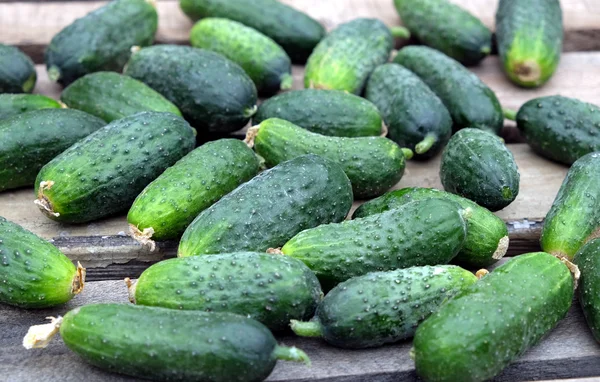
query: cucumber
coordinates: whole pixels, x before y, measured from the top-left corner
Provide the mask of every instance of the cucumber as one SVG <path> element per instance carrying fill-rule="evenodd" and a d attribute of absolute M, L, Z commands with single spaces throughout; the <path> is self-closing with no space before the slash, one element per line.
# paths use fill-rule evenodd
<path fill-rule="evenodd" d="M 74 144 L 43 167 L 40 171 L 35 181 L 36 204 L 47 217 L 60 222 L 79 223 L 95 220 L 127 209 L 144 187 L 167 168 L 193 149 L 195 142 L 194 131 L 184 120 L 170 113 L 150 112 L 143 112 L 114 121 Z"/>
<path fill-rule="evenodd" d="M 209 50 L 221 54 L 241 66 L 253 81 L 259 93 L 269 95 L 276 93 L 282 89 L 288 89 L 292 88 L 291 60 L 284 50 L 270 38 L 254 29 L 235 21 L 221 18 L 206 18 L 196 23 L 190 33 L 191 46 Z"/>
<path fill-rule="evenodd" d="M 161 308 L 119 304 L 91 304 L 70 310 L 64 317 L 50 318 L 52 323 L 31 327 L 23 342 L 26 348 L 45 347 L 52 336 L 59 332 L 66 346 L 86 361 L 104 370 L 146 379 L 161 380 L 228 382 L 233 381 L 247 382 L 262 381 L 270 374 L 278 359 L 311 363 L 306 354 L 297 348 L 277 345 L 276 340 L 265 326 L 252 319 L 228 313 L 211 313 L 196 311 L 181 311 Z"/>
<path fill-rule="evenodd" d="M 579 281 L 579 301 L 581 306 L 587 323 L 595 339 L 600 342 L 600 301 L 598 301 L 600 294 L 600 239 L 593 239 L 579 249 L 574 258 L 574 262 L 579 268 L 581 275 Z"/>
<path fill-rule="evenodd" d="M 597 183 L 600 178 L 600 153 L 595 152 L 585 155 L 576 161 L 569 170 L 550 209 L 545 218 L 541 235 L 541 249 L 556 256 L 572 259 L 575 254 L 586 242 L 600 236 L 600 212 L 597 202 L 600 198 L 600 188 Z"/>
<path fill-rule="evenodd" d="M 287 5 L 275 0 L 179 0 L 182 11 L 193 20 L 209 17 L 219 17 L 234 20 L 257 30 L 272 39 L 284 49 L 294 62 L 304 63 L 314 48 L 325 34 L 325 30 L 321 24 L 307 15 Z"/>
<path fill-rule="evenodd" d="M 441 181 L 446 191 L 465 197 L 492 211 L 500 210 L 512 203 L 518 195 L 520 175 L 512 154 L 498 136 L 482 130 L 467 128 L 456 133 L 450 140 L 443 153 L 441 162 L 440 173 Z"/>
<path fill-rule="evenodd" d="M 37 175 L 41 168 L 55 157 L 75 143 L 104 126 L 105 122 L 100 119 L 77 110 L 63 109 L 43 109 L 25 113 L 6 119 L 0 120 L 0 169 L 0 191 L 33 185 Z"/>
<path fill-rule="evenodd" d="M 559 62 L 562 48 L 563 34 L 562 12 L 559 0 L 500 0 L 496 15 L 496 35 L 498 50 L 505 72 L 510 80 L 521 86 L 528 87 L 537 87 L 546 82 L 554 74 Z"/>
<path fill-rule="evenodd" d="M 264 324 L 272 330 L 282 330 L 287 328 L 291 319 L 307 319 L 311 317 L 322 297 L 322 292 L 316 276 L 300 261 L 288 257 L 261 253 L 244 252 L 240 253 L 169 259 L 153 265 L 144 271 L 137 282 L 128 284 L 130 300 L 136 304 L 184 310 L 224 311 L 238 314 L 252 318 Z"/>
<path fill-rule="evenodd" d="M 270 118 L 278 118 L 286 120 L 310 131 L 327 136 L 354 137 L 380 135 L 382 131 L 382 118 L 376 106 L 370 102 L 361 97 L 341 91 L 314 89 L 303 89 L 283 93 L 268 99 L 261 103 L 252 121 L 255 126 Z"/>
<path fill-rule="evenodd" d="M 378 198 L 374 199 L 363 204 L 354 212 L 353 218 L 361 218 L 398 208 L 412 201 L 430 198 L 436 198 L 450 200 L 456 202 L 464 209 L 469 211 L 469 216 L 466 220 L 467 228 L 467 235 L 463 247 L 452 262 L 473 269 L 477 269 L 488 266 L 496 262 L 504 256 L 509 246 L 508 230 L 504 221 L 489 211 L 470 200 L 454 194 L 434 189 L 414 187 L 391 191 Z"/>
<path fill-rule="evenodd" d="M 302 260 L 317 276 L 325 289 L 353 277 L 376 271 L 386 271 L 417 266 L 444 264 L 450 262 L 463 246 L 466 234 L 466 225 L 459 205 L 453 201 L 438 199 L 427 199 L 409 203 L 396 209 L 359 219 L 321 226 L 301 232 L 286 243 L 280 250 L 284 254 Z"/>
<path fill-rule="evenodd" d="M 394 0 L 394 5 L 403 23 L 420 42 L 446 54 L 464 65 L 476 65 L 491 52 L 492 44 L 492 33 L 479 19 L 463 8 L 446 0 Z"/>
<path fill-rule="evenodd" d="M 567 266 L 558 259 L 546 253 L 538 252 L 515 257 L 451 299 L 418 327 L 413 343 L 413 350 L 417 373 L 424 381 L 485 381 L 500 373 L 507 365 L 535 344 L 565 316 L 571 305 L 573 297 L 573 279 Z"/>
<path fill-rule="evenodd" d="M 0 302 L 23 308 L 47 308 L 65 303 L 83 290 L 85 279 L 85 270 L 79 263 L 76 268 L 68 258 L 50 243 L 18 225 L 0 216 L 0 256 L 1 260 L 0 275 Z"/>
<path fill-rule="evenodd" d="M 0 120 L 9 118 L 17 115 L 36 110 L 52 108 L 58 108 L 65 107 L 60 102 L 40 94 L 0 94 Z"/>
<path fill-rule="evenodd" d="M 263 172 L 248 182 L 241 185 L 212 206 L 200 213 L 183 234 L 178 251 L 179 257 L 240 251 L 262 251 L 281 246 L 300 231 L 326 223 L 342 221 L 350 210 L 353 198 L 350 182 L 341 168 L 335 163 L 315 155 L 305 155 L 283 163 Z"/>
<path fill-rule="evenodd" d="M 241 141 L 236 139 L 223 139 L 209 142 L 192 151 L 167 170 L 151 183 L 138 195 L 130 209 L 127 218 L 132 236 L 143 243 L 148 242 L 153 249 L 154 243 L 150 238 L 161 240 L 178 238 L 197 215 L 238 186 L 254 177 L 259 171 L 259 161 L 255 154 Z"/>
<path fill-rule="evenodd" d="M 146 85 L 142 82 L 127 76 L 112 72 L 96 72 L 80 78 L 64 89 L 61 95 L 61 99 L 68 107 L 78 109 L 101 118 L 107 122 L 122 118 L 140 112 L 147 111 L 168 112 L 181 116 L 179 109 L 159 93 Z"/>
<path fill-rule="evenodd" d="M 311 132 L 282 119 L 274 118 L 263 121 L 260 125 L 249 129 L 247 141 L 253 144 L 258 155 L 264 159 L 267 166 L 272 167 L 282 162 L 307 154 L 314 154 L 319 155 L 336 163 L 342 168 L 350 180 L 354 197 L 360 199 L 370 198 L 381 195 L 401 180 L 405 167 L 405 153 L 399 146 L 389 139 L 382 137 L 358 137 L 354 138 L 340 137 L 329 137 Z M 412 157 L 412 152 L 407 150 L 407 155 Z"/>
<path fill-rule="evenodd" d="M 135 46 L 147 46 L 152 44 L 157 29 L 158 19 L 156 10 L 151 0 L 115 0 L 77 20 L 63 29 L 53 37 L 45 52 L 45 60 L 50 80 L 58 82 L 65 86 L 86 74 L 98 71 L 121 71 L 131 54 L 131 48 Z"/>
<path fill-rule="evenodd" d="M 552 160 L 570 165 L 581 157 L 591 152 L 600 151 L 600 107 L 575 99 L 556 95 L 533 99 L 525 103 L 519 110 L 516 117 L 517 126 L 522 133 L 533 150 L 544 157 Z"/>
<path fill-rule="evenodd" d="M 503 127 L 504 119 L 501 106 L 494 92 L 475 75 L 455 60 L 433 49 L 422 46 L 409 46 L 400 50 L 394 59 L 395 63 L 402 65 L 420 77 L 443 102 L 452 117 L 454 123 L 453 127 L 455 131 L 466 127 L 477 128 L 499 134 Z"/>
<path fill-rule="evenodd" d="M 365 93 L 366 98 L 375 104 L 381 112 L 388 129 L 388 137 L 403 147 L 407 147 L 416 153 L 416 158 L 423 159 L 435 156 L 446 144 L 450 138 L 452 131 L 452 119 L 447 109 L 441 101 L 420 78 L 403 67 L 392 63 L 379 66 L 372 74 L 368 81 Z"/>
<path fill-rule="evenodd" d="M 31 93 L 36 84 L 37 75 L 33 61 L 24 53 L 16 47 L 4 44 L 0 44 L 0 93 Z"/>
<path fill-rule="evenodd" d="M 298 336 L 321 337 L 328 343 L 337 347 L 354 349 L 380 346 L 412 337 L 418 325 L 439 307 L 443 302 L 474 283 L 478 279 L 471 273 L 456 266 L 443 265 L 415 267 L 386 272 L 375 272 L 362 276 L 352 278 L 340 284 L 330 291 L 319 305 L 314 319 L 308 322 L 292 320 L 291 327 Z"/>
<path fill-rule="evenodd" d="M 219 54 L 191 47 L 172 45 L 159 45 L 142 49 L 131 57 L 124 73 L 145 83 L 164 96 L 178 107 L 187 121 L 202 132 L 226 133 L 238 130 L 245 126 L 256 111 L 257 91 L 252 81 L 241 67 Z"/>

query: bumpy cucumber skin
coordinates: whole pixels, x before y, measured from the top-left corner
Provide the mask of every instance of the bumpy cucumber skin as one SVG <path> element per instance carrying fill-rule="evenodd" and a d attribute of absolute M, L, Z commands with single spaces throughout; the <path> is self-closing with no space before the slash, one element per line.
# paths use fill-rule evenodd
<path fill-rule="evenodd" d="M 187 121 L 201 132 L 225 133 L 235 131 L 245 126 L 255 111 L 257 99 L 257 92 L 253 82 L 240 66 L 216 53 L 191 47 L 171 45 L 158 45 L 143 49 L 132 56 L 124 73 L 145 83 L 164 96 L 178 107 Z"/>
<path fill-rule="evenodd" d="M 269 375 L 276 363 L 274 352 L 277 344 L 273 336 L 265 326 L 252 319 L 228 313 L 212 313 L 197 311 L 181 311 L 162 308 L 120 304 L 91 304 L 71 310 L 64 317 L 59 333 L 67 347 L 88 362 L 107 371 L 156 380 L 201 381 L 227 382 L 232 381 L 262 381 Z"/>
<path fill-rule="evenodd" d="M 402 66 L 391 63 L 380 66 L 373 72 L 368 81 L 365 96 L 378 107 L 388 128 L 388 137 L 403 147 L 410 148 L 415 153 L 415 158 L 425 159 L 435 156 L 446 144 L 450 138 L 452 131 L 452 120 L 448 111 L 442 102 L 420 78 Z M 415 146 L 429 136 L 433 136 L 436 142 L 425 152 L 420 154 L 415 152 Z"/>
<path fill-rule="evenodd" d="M 61 95 L 61 99 L 68 107 L 78 109 L 103 119 L 108 122 L 145 111 L 169 112 L 181 116 L 179 109 L 159 93 L 142 82 L 127 76 L 112 72 L 96 72 L 80 78 L 64 89 Z"/>
<path fill-rule="evenodd" d="M 581 273 L 578 286 L 579 296 L 579 301 L 588 325 L 595 339 L 600 342 L 600 243 L 600 239 L 593 239 L 581 248 L 574 257 L 574 262 L 578 267 Z"/>
<path fill-rule="evenodd" d="M 403 151 L 395 142 L 383 137 L 358 137 L 354 138 L 340 137 L 329 137 L 314 133 L 281 119 L 273 118 L 262 122 L 258 127 L 258 132 L 254 140 L 256 153 L 263 158 L 267 167 L 272 167 L 282 162 L 307 154 L 315 154 L 339 164 L 351 181 L 354 198 L 365 199 L 381 195 L 401 180 L 405 167 L 405 159 Z"/>
<path fill-rule="evenodd" d="M 529 145 L 539 154 L 549 159 L 570 165 L 583 156 L 591 152 L 600 151 L 600 107 L 576 99 L 559 96 L 546 96 L 527 101 L 519 110 L 516 118 L 518 127 L 525 137 Z"/>
<path fill-rule="evenodd" d="M 262 253 L 243 252 L 239 253 L 171 259 L 159 262 L 143 272 L 135 285 L 135 304 L 158 306 L 174 309 L 187 310 L 221 311 L 239 314 L 252 318 L 264 324 L 272 330 L 282 330 L 287 328 L 291 319 L 305 320 L 311 317 L 322 297 L 320 285 L 315 275 L 301 261 L 284 256 Z"/>
<path fill-rule="evenodd" d="M 514 258 L 457 295 L 421 324 L 416 332 L 413 344 L 417 374 L 426 381 L 485 381 L 500 373 L 508 364 L 535 344 L 565 316 L 573 300 L 573 280 L 568 268 L 558 259 L 546 253 L 541 252 L 522 255 Z"/>
<path fill-rule="evenodd" d="M 564 256 L 572 259 L 576 252 L 588 241 L 600 235 L 600 213 L 597 202 L 600 198 L 600 188 L 598 184 L 600 177 L 600 153 L 590 153 L 577 160 L 570 168 L 548 213 L 545 218 L 540 241 L 542 250 L 557 256 Z"/>
<path fill-rule="evenodd" d="M 446 0 L 394 0 L 394 4 L 405 26 L 410 30 L 411 34 L 418 38 L 422 43 L 442 52 L 465 65 L 476 65 L 491 52 L 492 40 L 492 33 L 479 19 L 464 9 Z"/>
<path fill-rule="evenodd" d="M 500 0 L 496 16 L 496 36 L 499 54 L 506 74 L 514 83 L 526 87 L 534 87 L 542 85 L 552 76 L 558 65 L 562 49 L 563 33 L 562 13 L 559 0 Z"/>
<path fill-rule="evenodd" d="M 39 200 L 43 200 L 58 217 L 40 208 L 47 216 L 54 220 L 71 223 L 80 223 L 90 221 L 122 211 L 128 208 L 144 187 L 169 167 L 193 149 L 195 144 L 193 129 L 181 118 L 170 113 L 150 112 L 143 112 L 114 121 L 74 144 L 43 167 L 37 177 L 34 188 Z M 40 188 L 40 182 L 53 182 L 52 185 Z"/>
<path fill-rule="evenodd" d="M 248 182 L 240 186 L 200 214 L 185 231 L 180 242 L 178 253 L 179 257 L 240 251 L 263 251 L 281 246 L 300 231 L 327 223 L 343 221 L 350 209 L 353 199 L 350 181 L 341 168 L 335 163 L 315 155 L 306 155 L 283 163 L 263 172 Z"/>
<path fill-rule="evenodd" d="M 194 150 L 177 162 L 146 187 L 137 197 L 128 213 L 127 221 L 142 231 L 146 228 L 154 228 L 153 239 L 171 239 L 179 237 L 196 216 L 238 186 L 254 177 L 259 171 L 260 167 L 258 158 L 242 141 L 235 139 L 222 139 L 213 142 L 209 142 Z"/>
<path fill-rule="evenodd" d="M 496 211 L 504 208 L 514 201 L 518 195 L 520 175 L 512 154 L 498 136 L 482 130 L 467 128 L 456 133 L 450 140 L 443 153 L 440 170 L 441 181 L 446 191 L 465 197 L 492 211 Z"/>
<path fill-rule="evenodd" d="M 257 125 L 269 118 L 278 118 L 286 120 L 310 131 L 327 136 L 353 137 L 366 136 L 377 136 L 381 134 L 382 126 L 382 118 L 376 106 L 370 102 L 361 97 L 341 91 L 316 89 L 303 89 L 283 93 L 262 102 L 253 118 L 253 124 Z"/>
<path fill-rule="evenodd" d="M 498 261 L 505 253 L 508 246 L 508 231 L 505 223 L 498 217 L 485 208 L 470 200 L 454 194 L 430 188 L 403 188 L 403 189 L 391 191 L 378 198 L 369 201 L 361 205 L 353 214 L 353 218 L 360 218 L 380 213 L 400 207 L 412 201 L 430 198 L 437 198 L 449 200 L 456 202 L 464 209 L 470 209 L 469 215 L 466 220 L 467 226 L 467 235 L 463 247 L 453 261 L 453 263 L 473 269 L 486 267 Z"/>
<path fill-rule="evenodd" d="M 37 77 L 33 61 L 25 54 L 17 48 L 10 45 L 0 44 L 0 93 L 31 93 L 35 85 Z"/>
<path fill-rule="evenodd" d="M 75 143 L 104 126 L 105 122 L 98 118 L 77 110 L 63 109 L 43 109 L 22 114 L 9 118 L 0 121 L 0 164 L 0 191 L 33 185 L 40 169 L 55 157 Z"/>
<path fill-rule="evenodd" d="M 373 19 L 359 18 L 346 23 L 342 24 L 328 34 L 315 48 L 308 60 L 306 65 L 304 83 L 306 88 L 313 88 L 331 90 L 341 90 L 360 95 L 369 76 L 375 68 L 388 60 L 393 44 L 393 38 L 388 27 L 379 20 Z"/>
<path fill-rule="evenodd" d="M 400 50 L 394 59 L 395 62 L 407 68 L 422 79 L 444 103 L 453 119 L 455 131 L 467 127 L 477 128 L 499 134 L 503 127 L 504 119 L 501 106 L 494 92 L 477 77 L 458 62 L 433 49 L 422 46 L 409 46 Z"/>
<path fill-rule="evenodd" d="M 0 120 L 5 119 L 28 112 L 42 109 L 55 108 L 61 108 L 62 106 L 58 101 L 40 94 L 0 94 Z"/>
<path fill-rule="evenodd" d="M 301 232 L 285 244 L 281 250 L 284 254 L 302 260 L 317 276 L 325 289 L 353 277 L 376 271 L 387 271 L 415 266 L 445 264 L 451 261 L 462 247 L 466 234 L 466 224 L 462 217 L 459 204 L 450 201 L 438 199 L 429 199 L 410 203 L 393 210 L 359 219 L 321 226 Z"/>
<path fill-rule="evenodd" d="M 0 217 L 0 258 L 2 266 L 0 268 L 0 277 L 3 281 L 0 285 L 0 302 L 23 308 L 46 308 L 65 303 L 73 297 L 73 283 L 78 271 L 72 262 L 53 245 L 18 225 Z"/>
<path fill-rule="evenodd" d="M 180 6 L 184 13 L 194 20 L 207 17 L 220 17 L 234 20 L 257 30 L 272 39 L 284 49 L 294 62 L 304 63 L 315 47 L 326 33 L 322 25 L 307 15 L 287 5 L 275 0 L 180 0 Z"/>

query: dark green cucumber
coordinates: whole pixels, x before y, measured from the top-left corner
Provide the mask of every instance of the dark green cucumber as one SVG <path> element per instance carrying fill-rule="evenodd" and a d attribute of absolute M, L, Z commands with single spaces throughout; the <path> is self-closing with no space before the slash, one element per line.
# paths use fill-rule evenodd
<path fill-rule="evenodd" d="M 507 76 L 516 84 L 527 87 L 535 87 L 543 84 L 554 74 L 559 62 L 562 48 L 563 34 L 562 12 L 559 0 L 500 0 L 496 15 L 496 36 L 499 53 Z"/>
<path fill-rule="evenodd" d="M 579 293 L 578 297 L 587 323 L 595 339 L 600 342 L 600 243 L 600 239 L 597 238 L 590 241 L 581 248 L 574 257 L 574 261 L 581 273 L 578 287 Z"/>
<path fill-rule="evenodd" d="M 152 44 L 157 29 L 158 19 L 156 10 L 151 0 L 115 0 L 77 20 L 63 29 L 53 37 L 45 53 L 45 61 L 47 66 L 49 78 L 62 84 L 67 85 L 86 74 L 98 71 L 121 71 L 131 54 L 131 48 L 135 46 L 147 46 Z"/>
<path fill-rule="evenodd" d="M 157 263 L 145 270 L 137 281 L 128 285 L 130 300 L 137 304 L 184 310 L 198 310 L 235 313 L 252 318 L 264 324 L 272 330 L 282 330 L 287 328 L 291 319 L 303 320 L 312 317 L 322 297 L 320 285 L 315 275 L 300 261 L 288 257 L 263 253 L 241 252 L 239 253 L 170 259 Z"/>
<path fill-rule="evenodd" d="M 287 5 L 275 0 L 180 0 L 180 6 L 184 13 L 194 20 L 209 17 L 219 17 L 234 20 L 257 30 L 272 39 L 284 49 L 294 62 L 304 63 L 314 48 L 325 34 L 325 30 L 321 24 L 307 15 Z"/>
<path fill-rule="evenodd" d="M 588 241 L 600 236 L 600 208 L 598 208 L 598 200 L 600 200 L 600 153 L 590 153 L 577 160 L 569 170 L 549 211 L 545 218 L 541 236 L 541 249 L 556 256 L 572 259 L 576 252 Z"/>
<path fill-rule="evenodd" d="M 420 42 L 444 53 L 465 65 L 476 65 L 491 52 L 492 42 L 492 33 L 479 19 L 461 7 L 446 0 L 394 0 L 394 4 L 401 18 L 403 23 Z"/>
<path fill-rule="evenodd" d="M 376 271 L 387 271 L 415 266 L 445 264 L 451 261 L 463 246 L 466 234 L 466 224 L 459 205 L 451 201 L 439 199 L 426 199 L 412 202 L 393 210 L 374 215 L 337 224 L 329 224 L 306 230 L 298 234 L 285 244 L 281 249 L 284 254 L 301 260 L 313 270 L 325 288 L 329 287 L 353 277 Z"/>
<path fill-rule="evenodd" d="M 74 144 L 43 167 L 35 180 L 36 204 L 45 215 L 54 220 L 71 223 L 80 223 L 95 220 L 127 209 L 144 187 L 182 157 L 192 150 L 195 144 L 194 130 L 181 118 L 170 113 L 150 112 L 143 112 L 114 121 Z"/>
<path fill-rule="evenodd" d="M 314 133 L 281 119 L 271 118 L 250 129 L 248 135 L 258 155 L 264 159 L 267 167 L 272 167 L 282 162 L 307 154 L 315 154 L 339 164 L 351 181 L 354 198 L 363 199 L 379 196 L 401 180 L 405 167 L 405 155 L 412 156 L 412 152 L 406 149 L 407 155 L 395 142 L 383 137 L 329 137 Z"/>
<path fill-rule="evenodd" d="M 65 303 L 83 290 L 85 278 L 85 270 L 79 264 L 76 268 L 71 261 L 53 245 L 29 231 L 18 225 L 0 217 L 0 277 L 0 302 L 23 308 L 46 308 Z"/>
<path fill-rule="evenodd" d="M 291 328 L 298 336 L 321 337 L 328 343 L 341 348 L 363 348 L 379 346 L 412 337 L 418 325 L 431 314 L 436 311 L 443 302 L 474 283 L 478 279 L 475 275 L 457 266 L 442 265 L 415 267 L 386 272 L 375 272 L 350 279 L 340 284 L 330 291 L 319 305 L 314 319 L 308 322 L 292 321 Z"/>
<path fill-rule="evenodd" d="M 452 119 L 447 109 L 441 101 L 420 78 L 402 66 L 392 63 L 380 66 L 373 72 L 368 81 L 365 94 L 366 98 L 375 104 L 381 113 L 388 129 L 388 137 L 403 147 L 409 148 L 416 153 L 416 158 L 429 158 L 436 155 L 446 144 L 450 138 L 452 131 Z"/>
<path fill-rule="evenodd" d="M 600 151 L 600 107 L 576 99 L 558 96 L 539 97 L 526 102 L 519 110 L 516 117 L 517 125 L 531 147 L 539 154 L 549 159 L 570 165 L 582 156 L 595 151 Z"/>
<path fill-rule="evenodd" d="M 0 93 L 31 93 L 36 83 L 37 76 L 34 64 L 32 60 L 18 48 L 0 43 Z"/>
<path fill-rule="evenodd" d="M 454 122 L 454 131 L 467 127 L 477 128 L 499 134 L 503 126 L 504 120 L 501 106 L 494 92 L 475 75 L 455 60 L 433 49 L 422 46 L 409 46 L 400 50 L 394 59 L 396 63 L 400 64 L 419 76 L 436 94 L 446 106 Z"/>
<path fill-rule="evenodd" d="M 4 190 L 33 185 L 37 175 L 41 168 L 55 157 L 75 143 L 104 126 L 105 122 L 98 118 L 77 110 L 65 109 L 42 109 L 21 114 L 0 121 L 0 173 L 0 191 Z"/>
<path fill-rule="evenodd" d="M 240 251 L 263 251 L 281 246 L 300 231 L 326 223 L 342 221 L 350 210 L 353 198 L 350 181 L 341 168 L 335 163 L 315 155 L 305 155 L 283 163 L 263 172 L 248 182 L 240 186 L 213 205 L 199 214 L 186 230 L 180 242 L 178 253 L 178 257 Z"/>
<path fill-rule="evenodd" d="M 507 365 L 535 344 L 565 316 L 571 305 L 573 297 L 573 279 L 567 266 L 558 259 L 546 253 L 538 252 L 515 257 L 451 299 L 418 327 L 413 343 L 417 374 L 425 381 L 458 381 L 481 382 L 490 379 L 501 372 Z"/>
<path fill-rule="evenodd" d="M 259 124 L 268 118 L 278 118 L 286 120 L 310 131 L 324 135 L 345 137 L 376 136 L 382 133 L 382 118 L 376 106 L 370 102 L 361 97 L 341 91 L 314 89 L 304 89 L 283 93 L 262 102 L 253 118 L 253 124 Z"/>
<path fill-rule="evenodd" d="M 137 197 L 129 211 L 127 219 L 134 238 L 154 245 L 150 238 L 161 240 L 178 238 L 197 215 L 241 184 L 249 180 L 257 174 L 260 167 L 258 157 L 239 139 L 222 139 L 213 142 L 209 142 L 192 151 L 167 170 L 145 188 Z"/>
<path fill-rule="evenodd" d="M 235 21 L 221 18 L 206 18 L 196 23 L 190 33 L 191 46 L 209 50 L 221 54 L 240 65 L 252 79 L 259 93 L 268 95 L 276 93 L 282 89 L 288 89 L 292 88 L 291 61 L 285 51 L 270 38 L 254 29 Z"/>
<path fill-rule="evenodd" d="M 441 181 L 446 191 L 465 197 L 492 211 L 500 210 L 512 203 L 518 195 L 520 175 L 512 154 L 498 136 L 479 129 L 466 128 L 458 132 L 451 138 L 442 155 L 440 174 Z"/>
<path fill-rule="evenodd" d="M 245 126 L 256 111 L 257 92 L 253 82 L 240 66 L 216 53 L 191 47 L 172 45 L 159 45 L 143 49 L 132 56 L 125 70 L 125 74 L 142 81 L 174 103 L 190 123 L 200 131 L 225 133 L 235 131 Z"/>
<path fill-rule="evenodd" d="M 64 89 L 61 95 L 61 99 L 68 107 L 78 109 L 101 118 L 107 122 L 122 118 L 140 112 L 147 111 L 168 112 L 181 116 L 179 109 L 159 93 L 142 82 L 127 76 L 112 72 L 96 72 L 80 78 Z"/>
<path fill-rule="evenodd" d="M 488 266 L 496 262 L 504 256 L 509 246 L 509 238 L 506 224 L 494 214 L 470 200 L 454 194 L 430 188 L 403 188 L 403 189 L 391 191 L 378 198 L 374 199 L 363 204 L 354 212 L 353 218 L 360 218 L 380 213 L 400 207 L 412 201 L 430 198 L 436 198 L 450 200 L 456 202 L 464 209 L 469 211 L 467 222 L 467 234 L 465 243 L 453 262 L 473 269 L 477 269 Z"/>
<path fill-rule="evenodd" d="M 54 108 L 58 108 L 65 107 L 60 102 L 40 94 L 0 94 L 0 120 L 9 118 L 17 115 L 36 110 Z"/>

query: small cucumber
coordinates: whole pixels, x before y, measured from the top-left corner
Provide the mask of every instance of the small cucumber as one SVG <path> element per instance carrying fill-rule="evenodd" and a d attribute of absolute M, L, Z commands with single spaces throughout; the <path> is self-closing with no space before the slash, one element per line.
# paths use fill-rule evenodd
<path fill-rule="evenodd" d="M 440 170 L 441 181 L 446 191 L 465 197 L 492 211 L 500 210 L 512 203 L 518 195 L 520 175 L 512 154 L 498 136 L 479 129 L 466 128 L 456 133 L 450 140 L 443 153 Z"/>
<path fill-rule="evenodd" d="M 457 266 L 442 265 L 415 267 L 386 272 L 375 272 L 362 276 L 352 278 L 340 284 L 330 291 L 319 305 L 314 319 L 308 322 L 292 320 L 291 327 L 298 336 L 321 337 L 330 344 L 338 347 L 355 349 L 380 346 L 412 337 L 418 325 L 431 314 L 436 311 L 443 302 L 474 283 L 478 279 L 471 273 Z"/>
<path fill-rule="evenodd" d="M 417 374 L 425 381 L 462 381 L 481 382 L 490 379 L 501 372 L 505 367 L 535 344 L 565 316 L 571 305 L 573 297 L 573 279 L 568 267 L 558 259 L 546 253 L 538 252 L 515 257 L 451 299 L 418 327 L 413 343 Z"/>
<path fill-rule="evenodd" d="M 170 113 L 150 112 L 143 112 L 114 121 L 74 144 L 43 167 L 38 174 L 35 182 L 36 204 L 47 217 L 61 222 L 80 223 L 95 220 L 127 209 L 144 187 L 171 165 L 193 149 L 195 142 L 194 130 L 181 118 Z"/>
<path fill-rule="evenodd" d="M 0 274 L 0 302 L 23 308 L 46 308 L 65 303 L 83 290 L 85 279 L 85 270 L 79 263 L 76 268 L 68 258 L 50 243 L 18 225 L 0 217 L 0 257 L 1 261 Z"/>
<path fill-rule="evenodd" d="M 581 272 L 578 289 L 579 293 L 579 301 L 583 311 L 587 323 L 595 339 L 600 342 L 600 249 L 600 239 L 593 239 L 579 249 L 573 260 Z"/>
<path fill-rule="evenodd" d="M 0 44 L 0 93 L 31 93 L 35 86 L 37 75 L 33 61 L 24 53 L 16 47 Z"/>
<path fill-rule="evenodd" d="M 38 94 L 0 94 L 0 120 L 5 119 L 28 112 L 37 110 L 53 108 L 60 108 L 65 107 L 60 102 L 46 96 Z"/>

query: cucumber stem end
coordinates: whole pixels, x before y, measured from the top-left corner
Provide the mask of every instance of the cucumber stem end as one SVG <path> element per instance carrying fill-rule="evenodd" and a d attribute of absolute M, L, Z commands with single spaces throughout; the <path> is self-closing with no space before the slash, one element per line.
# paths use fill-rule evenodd
<path fill-rule="evenodd" d="M 288 90 L 292 88 L 293 84 L 293 78 L 291 74 L 287 73 L 286 73 L 281 77 L 280 88 L 282 90 Z"/>
<path fill-rule="evenodd" d="M 430 150 L 437 140 L 437 138 L 435 134 L 427 134 L 424 139 L 415 146 L 415 152 L 418 154 L 423 154 Z"/>
<path fill-rule="evenodd" d="M 274 355 L 276 359 L 297 362 L 302 362 L 306 365 L 310 367 L 311 363 L 310 359 L 307 354 L 303 351 L 295 347 L 289 347 L 277 345 L 274 350 Z"/>
<path fill-rule="evenodd" d="M 492 258 L 496 260 L 500 260 L 506 253 L 509 245 L 509 238 L 508 236 L 504 236 L 499 240 L 498 245 L 494 253 L 493 252 Z"/>
<path fill-rule="evenodd" d="M 401 148 L 401 150 L 403 153 L 405 160 L 409 160 L 413 158 L 414 154 L 413 151 L 408 148 Z"/>
<path fill-rule="evenodd" d="M 147 245 L 149 246 L 151 253 L 156 249 L 156 245 L 155 241 L 151 240 L 151 238 L 155 232 L 152 227 L 147 227 L 141 230 L 136 226 L 132 224 L 129 224 L 130 236 L 140 243 L 142 246 Z"/>
<path fill-rule="evenodd" d="M 258 133 L 260 128 L 260 123 L 259 125 L 253 126 L 249 128 L 248 128 L 244 142 L 249 148 L 253 148 L 254 146 L 254 140 Z"/>
<path fill-rule="evenodd" d="M 80 263 L 81 262 L 77 262 L 77 265 L 76 274 L 73 280 L 72 285 L 72 291 L 71 291 L 73 295 L 76 295 L 82 292 L 85 284 L 86 270 Z"/>
<path fill-rule="evenodd" d="M 23 345 L 26 349 L 39 348 L 45 348 L 49 343 L 54 336 L 58 333 L 63 320 L 59 315 L 57 318 L 53 317 L 47 317 L 51 322 L 46 324 L 36 325 L 30 327 L 28 331 L 23 340 Z"/>
<path fill-rule="evenodd" d="M 135 294 L 137 281 L 133 281 L 128 277 L 124 279 L 124 281 L 128 290 L 128 298 L 131 303 L 136 304 Z"/>
<path fill-rule="evenodd" d="M 305 321 L 291 320 L 290 322 L 290 326 L 293 332 L 298 335 L 304 337 L 322 337 L 322 329 L 321 325 L 318 321 L 314 320 L 303 322 Z"/>
<path fill-rule="evenodd" d="M 503 110 L 504 118 L 509 120 L 514 121 L 516 120 L 517 112 L 516 110 L 505 108 L 503 108 Z"/>
<path fill-rule="evenodd" d="M 390 27 L 390 31 L 393 37 L 395 38 L 408 39 L 412 36 L 410 32 L 407 28 L 399 26 L 393 26 L 395 27 Z"/>

